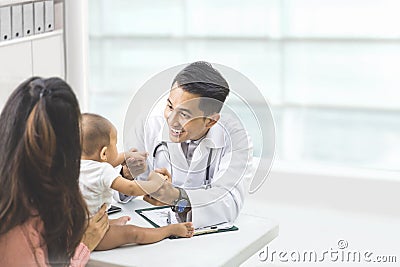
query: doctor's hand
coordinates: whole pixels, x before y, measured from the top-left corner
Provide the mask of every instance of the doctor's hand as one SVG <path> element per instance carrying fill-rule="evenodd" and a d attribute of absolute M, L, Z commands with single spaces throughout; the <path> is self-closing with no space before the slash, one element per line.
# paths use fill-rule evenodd
<path fill-rule="evenodd" d="M 157 191 L 162 187 L 164 183 L 168 183 L 168 177 L 162 174 L 158 173 L 152 170 L 147 178 L 147 183 L 143 184 L 138 184 L 143 187 L 141 188 L 143 189 L 148 193 L 156 192 Z M 137 181 L 138 183 L 140 182 L 138 181 Z"/>
<path fill-rule="evenodd" d="M 158 168 L 154 170 L 155 172 L 165 176 L 166 177 L 168 182 L 171 183 L 172 183 L 172 179 L 171 175 L 166 168 Z"/>
<path fill-rule="evenodd" d="M 153 205 L 159 206 L 162 205 L 171 205 L 175 202 L 174 201 L 178 199 L 180 193 L 178 189 L 174 187 L 171 183 L 167 182 L 166 182 L 162 184 L 162 185 L 158 190 L 144 197 L 143 199 L 149 203 Z"/>
<path fill-rule="evenodd" d="M 126 157 L 125 163 L 121 166 L 123 167 L 122 172 L 123 177 L 130 179 L 132 179 L 137 176 L 145 172 L 147 168 L 146 160 L 147 160 L 148 153 L 146 152 L 139 152 L 135 149 L 131 149 L 129 152 L 125 152 L 125 159 Z"/>

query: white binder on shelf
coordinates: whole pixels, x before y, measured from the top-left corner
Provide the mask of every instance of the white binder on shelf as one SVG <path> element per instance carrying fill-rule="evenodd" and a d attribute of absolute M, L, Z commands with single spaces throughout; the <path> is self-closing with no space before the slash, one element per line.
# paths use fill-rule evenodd
<path fill-rule="evenodd" d="M 29 36 L 33 34 L 34 32 L 34 18 L 33 3 L 26 3 L 28 4 L 23 4 L 23 28 L 24 36 Z"/>
<path fill-rule="evenodd" d="M 22 5 L 15 5 L 11 7 L 12 21 L 12 37 L 13 39 L 22 37 L 23 35 L 23 18 Z"/>
<path fill-rule="evenodd" d="M 34 28 L 35 26 L 34 33 L 36 34 L 43 33 L 44 31 L 44 2 L 34 2 Z"/>
<path fill-rule="evenodd" d="M 2 41 L 6 41 L 11 39 L 11 34 L 12 36 L 11 29 L 11 7 L 9 6 L 2 6 L 4 7 L 0 7 L 0 42 Z"/>
<path fill-rule="evenodd" d="M 46 32 L 55 30 L 54 29 L 54 0 L 48 0 L 44 1 L 44 13 L 45 17 L 44 21 L 45 29 Z"/>

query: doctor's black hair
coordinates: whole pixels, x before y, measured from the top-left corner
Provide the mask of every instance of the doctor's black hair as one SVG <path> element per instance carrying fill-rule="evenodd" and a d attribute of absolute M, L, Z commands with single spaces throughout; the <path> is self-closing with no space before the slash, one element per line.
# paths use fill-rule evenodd
<path fill-rule="evenodd" d="M 215 69 L 210 63 L 203 61 L 198 61 L 193 63 L 192 63 L 187 66 L 177 74 L 172 83 L 172 89 L 177 86 L 187 92 L 197 95 L 202 98 L 198 107 L 207 115 L 215 113 L 219 113 L 230 91 L 228 83 L 218 70 Z"/>

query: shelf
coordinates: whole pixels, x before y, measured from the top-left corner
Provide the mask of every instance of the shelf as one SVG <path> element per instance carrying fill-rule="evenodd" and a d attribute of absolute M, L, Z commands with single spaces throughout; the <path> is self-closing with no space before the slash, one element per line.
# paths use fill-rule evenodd
<path fill-rule="evenodd" d="M 0 4 L 0 6 L 7 6 L 11 5 L 20 4 L 28 2 L 32 2 L 43 1 L 45 0 L 2 0 Z"/>
<path fill-rule="evenodd" d="M 49 37 L 63 35 L 63 30 L 61 29 L 58 30 L 55 30 L 53 31 L 40 34 L 32 35 L 33 36 L 23 37 L 19 38 L 0 42 L 0 47 L 3 47 L 18 44 L 32 41 L 47 38 Z"/>

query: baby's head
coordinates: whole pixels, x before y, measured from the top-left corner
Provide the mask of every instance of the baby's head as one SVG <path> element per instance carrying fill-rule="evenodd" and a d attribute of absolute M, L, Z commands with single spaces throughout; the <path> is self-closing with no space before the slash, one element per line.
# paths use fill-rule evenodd
<path fill-rule="evenodd" d="M 108 120 L 100 115 L 89 113 L 83 113 L 82 116 L 82 125 L 81 129 L 82 139 L 82 159 L 88 159 L 93 160 L 101 162 L 107 162 L 111 164 L 118 158 L 118 153 L 116 145 L 117 143 L 117 131 L 113 124 Z"/>

